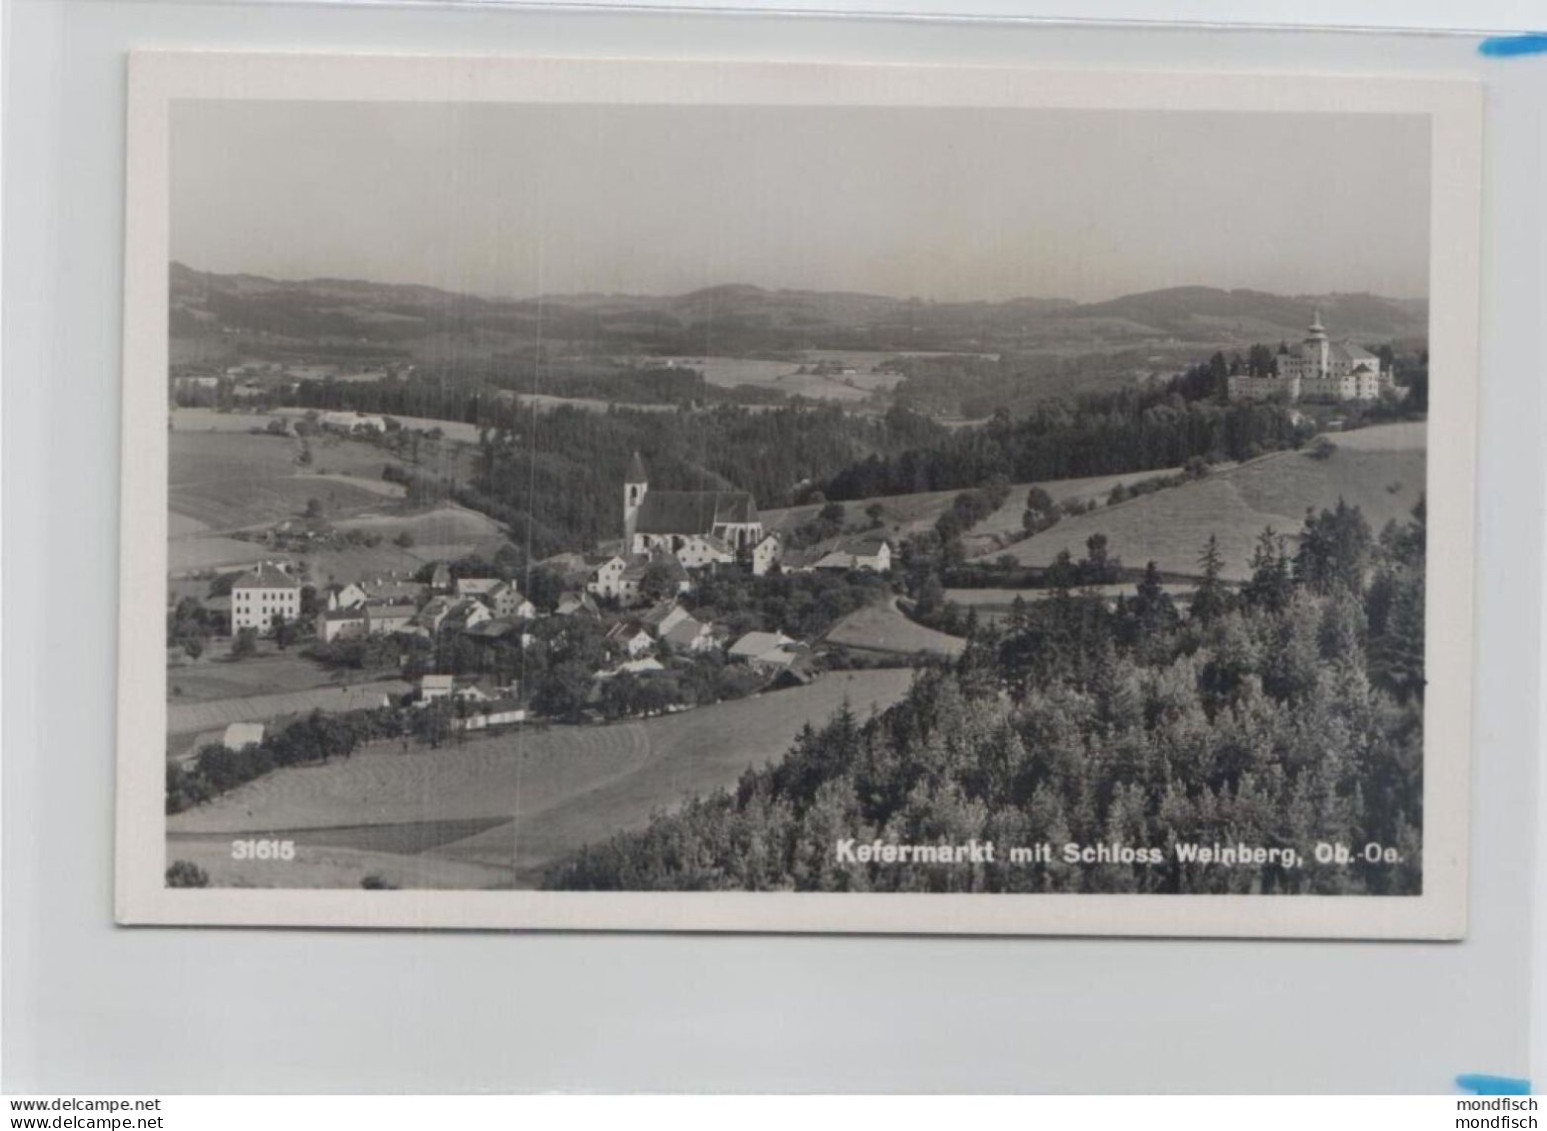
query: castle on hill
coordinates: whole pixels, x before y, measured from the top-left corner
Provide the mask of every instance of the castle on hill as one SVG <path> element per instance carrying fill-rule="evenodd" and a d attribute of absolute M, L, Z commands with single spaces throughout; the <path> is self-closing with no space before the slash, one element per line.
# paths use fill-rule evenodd
<path fill-rule="evenodd" d="M 1383 369 L 1379 356 L 1347 340 L 1332 342 L 1317 310 L 1306 338 L 1296 347 L 1282 347 L 1276 358 L 1276 374 L 1241 374 L 1228 376 L 1228 397 L 1233 401 L 1337 402 L 1378 400 L 1386 391 L 1399 395 L 1405 391 L 1396 386 L 1391 369 Z"/>

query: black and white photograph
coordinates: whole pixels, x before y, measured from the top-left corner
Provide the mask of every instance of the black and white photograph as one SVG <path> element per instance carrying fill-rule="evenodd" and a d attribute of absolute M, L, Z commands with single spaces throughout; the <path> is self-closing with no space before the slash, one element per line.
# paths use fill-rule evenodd
<path fill-rule="evenodd" d="M 119 818 L 120 920 L 203 923 L 1457 937 L 1464 929 L 1475 317 L 1476 101 L 1443 83 L 948 71 L 923 83 L 910 69 L 489 61 L 438 84 L 424 61 L 138 58 L 130 164 L 126 507 Z"/>

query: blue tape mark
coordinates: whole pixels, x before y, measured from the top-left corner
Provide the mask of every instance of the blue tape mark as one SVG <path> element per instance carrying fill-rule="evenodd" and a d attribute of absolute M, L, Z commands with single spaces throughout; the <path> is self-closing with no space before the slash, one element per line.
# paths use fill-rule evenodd
<path fill-rule="evenodd" d="M 1530 1081 L 1526 1079 L 1482 1074 L 1464 1074 L 1456 1077 L 1456 1084 L 1462 1091 L 1477 1095 L 1530 1095 Z"/>
<path fill-rule="evenodd" d="M 1480 42 L 1478 49 L 1482 55 L 1495 57 L 1505 57 L 1543 53 L 1547 53 L 1547 34 L 1534 33 L 1520 35 L 1489 37 Z"/>

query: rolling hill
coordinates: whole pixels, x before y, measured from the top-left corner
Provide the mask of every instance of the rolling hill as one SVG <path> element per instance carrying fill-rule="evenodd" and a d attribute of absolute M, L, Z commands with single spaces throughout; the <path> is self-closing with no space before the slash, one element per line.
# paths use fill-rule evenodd
<path fill-rule="evenodd" d="M 1163 573 L 1197 575 L 1199 554 L 1210 535 L 1217 536 L 1228 579 L 1245 579 L 1255 541 L 1266 526 L 1291 537 L 1299 532 L 1307 509 L 1333 507 L 1340 498 L 1359 507 L 1376 533 L 1390 520 L 1405 520 L 1425 489 L 1424 423 L 1406 423 L 1376 426 L 1332 437 L 1332 455 L 1320 460 L 1303 451 L 1282 451 L 1211 474 L 1207 478 L 1065 519 L 1048 530 L 982 557 L 986 559 L 1009 553 L 1025 565 L 1047 565 L 1065 548 L 1076 558 L 1083 556 L 1086 539 L 1099 532 L 1108 538 L 1108 553 L 1121 559 L 1125 566 L 1140 567 L 1152 559 Z"/>
<path fill-rule="evenodd" d="M 994 302 L 931 302 L 862 293 L 774 290 L 736 282 L 677 295 L 572 294 L 510 299 L 454 293 L 422 286 L 335 279 L 281 280 L 246 274 L 216 274 L 173 263 L 170 274 L 170 324 L 174 342 L 341 350 L 430 361 L 530 352 L 539 336 L 558 351 L 741 355 L 814 349 L 971 352 L 1193 344 L 1218 348 L 1299 338 L 1315 305 L 1340 335 L 1383 342 L 1424 337 L 1428 303 L 1361 294 L 1287 296 L 1198 286 L 1177 287 L 1085 304 L 1057 298 L 1018 298 Z"/>

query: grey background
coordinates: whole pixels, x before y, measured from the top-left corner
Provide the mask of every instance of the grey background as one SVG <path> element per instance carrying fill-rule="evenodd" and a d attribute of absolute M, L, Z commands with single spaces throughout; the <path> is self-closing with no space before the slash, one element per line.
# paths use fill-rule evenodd
<path fill-rule="evenodd" d="M 10 9 L 6 102 L 3 519 L 3 1089 L 90 1092 L 586 1090 L 1447 1091 L 1460 1071 L 1527 1074 L 1542 508 L 1542 118 L 1547 72 L 1537 60 L 1481 61 L 1472 40 L 1390 36 L 1132 31 L 753 17 L 22 0 Z M 1485 76 L 1489 91 L 1479 487 L 1479 570 L 1471 936 L 1462 944 L 638 936 L 115 929 L 111 921 L 124 56 L 129 46 L 568 54 L 1286 68 Z"/>

